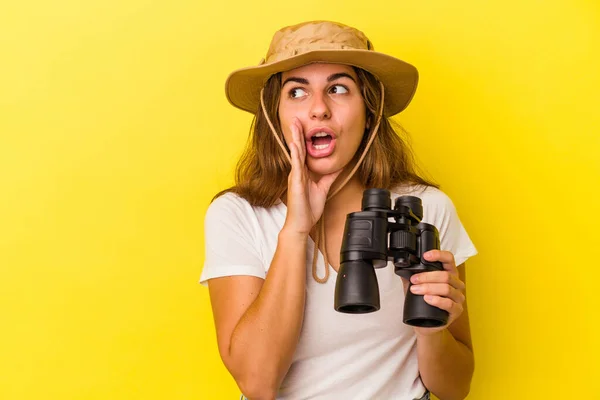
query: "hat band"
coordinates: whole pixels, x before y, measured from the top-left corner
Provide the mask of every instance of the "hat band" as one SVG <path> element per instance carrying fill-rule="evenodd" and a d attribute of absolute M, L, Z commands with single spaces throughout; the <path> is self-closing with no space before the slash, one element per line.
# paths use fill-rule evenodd
<path fill-rule="evenodd" d="M 359 47 L 342 43 L 314 43 L 304 46 L 300 46 L 282 50 L 267 56 L 267 63 L 272 63 L 284 60 L 294 56 L 314 51 L 325 50 L 323 51 L 332 50 L 370 50 L 370 46 L 368 40 L 365 45 Z"/>

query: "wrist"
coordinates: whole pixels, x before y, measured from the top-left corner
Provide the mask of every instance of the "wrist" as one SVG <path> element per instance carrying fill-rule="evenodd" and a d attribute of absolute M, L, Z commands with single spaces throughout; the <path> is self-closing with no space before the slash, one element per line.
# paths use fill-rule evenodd
<path fill-rule="evenodd" d="M 447 332 L 448 332 L 447 328 L 440 329 L 432 328 L 414 328 L 418 340 L 424 340 L 428 341 L 432 340 L 434 341 L 443 339 Z"/>
<path fill-rule="evenodd" d="M 279 240 L 289 241 L 295 243 L 307 243 L 308 241 L 309 233 L 299 232 L 284 226 L 279 234 Z"/>

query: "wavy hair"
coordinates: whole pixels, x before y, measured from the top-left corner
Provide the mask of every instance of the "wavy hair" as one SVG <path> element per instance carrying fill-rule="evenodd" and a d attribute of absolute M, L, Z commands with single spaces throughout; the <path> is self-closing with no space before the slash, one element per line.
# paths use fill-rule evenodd
<path fill-rule="evenodd" d="M 213 200 L 228 192 L 233 192 L 248 201 L 252 206 L 271 207 L 279 201 L 287 190 L 288 178 L 291 167 L 273 134 L 261 109 L 259 109 L 253 119 L 247 144 L 236 166 L 234 186 L 217 193 Z M 401 185 L 406 184 L 439 187 L 439 185 L 423 177 L 416 165 L 411 147 L 408 142 L 408 133 L 398 124 L 392 121 L 384 114 L 381 120 L 378 132 L 365 157 L 355 174 L 366 188 L 381 188 L 391 190 Z M 366 119 L 370 124 L 357 151 L 357 156 L 362 153 L 374 128 L 381 104 L 381 92 L 379 82 L 372 74 L 362 69 L 355 67 L 366 108 Z M 269 77 L 264 89 L 265 108 L 278 135 L 289 154 L 289 149 L 285 143 L 278 115 L 278 108 L 281 92 L 281 72 Z"/>

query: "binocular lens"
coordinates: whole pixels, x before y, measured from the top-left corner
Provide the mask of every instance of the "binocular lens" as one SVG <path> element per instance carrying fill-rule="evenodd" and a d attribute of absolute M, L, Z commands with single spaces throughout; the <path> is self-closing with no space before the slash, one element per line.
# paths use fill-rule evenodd
<path fill-rule="evenodd" d="M 341 263 L 338 273 L 335 290 L 334 305 L 335 310 L 339 312 L 354 314 L 370 313 L 380 309 L 380 303 L 378 283 L 375 271 L 371 264 L 362 260 L 356 261 L 349 261 Z"/>
<path fill-rule="evenodd" d="M 411 326 L 424 327 L 437 327 L 445 325 L 447 323 L 449 314 L 446 311 L 433 306 L 425 302 L 424 297 L 420 295 L 413 295 L 409 289 L 405 300 L 403 322 Z"/>
<path fill-rule="evenodd" d="M 405 206 L 412 210 L 413 213 L 421 220 L 423 217 L 423 208 L 422 203 L 420 198 L 412 196 L 401 196 L 396 199 L 395 204 L 395 209 L 402 207 L 400 206 Z"/>
<path fill-rule="evenodd" d="M 378 210 L 389 211 L 391 207 L 390 191 L 383 189 L 368 189 L 363 192 L 362 203 L 362 211 L 376 211 Z"/>

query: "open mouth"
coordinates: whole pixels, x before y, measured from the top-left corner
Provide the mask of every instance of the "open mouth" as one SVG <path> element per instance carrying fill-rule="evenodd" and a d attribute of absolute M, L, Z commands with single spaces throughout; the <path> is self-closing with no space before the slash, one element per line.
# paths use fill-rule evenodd
<path fill-rule="evenodd" d="M 317 150 L 322 150 L 327 149 L 330 145 L 333 139 L 332 136 L 325 132 L 319 132 L 317 133 L 311 137 L 312 147 Z"/>
<path fill-rule="evenodd" d="M 333 153 L 336 146 L 337 137 L 333 131 L 326 127 L 324 128 L 316 128 L 309 132 L 306 141 L 306 148 L 308 155 L 314 158 L 321 158 L 328 157 Z"/>

